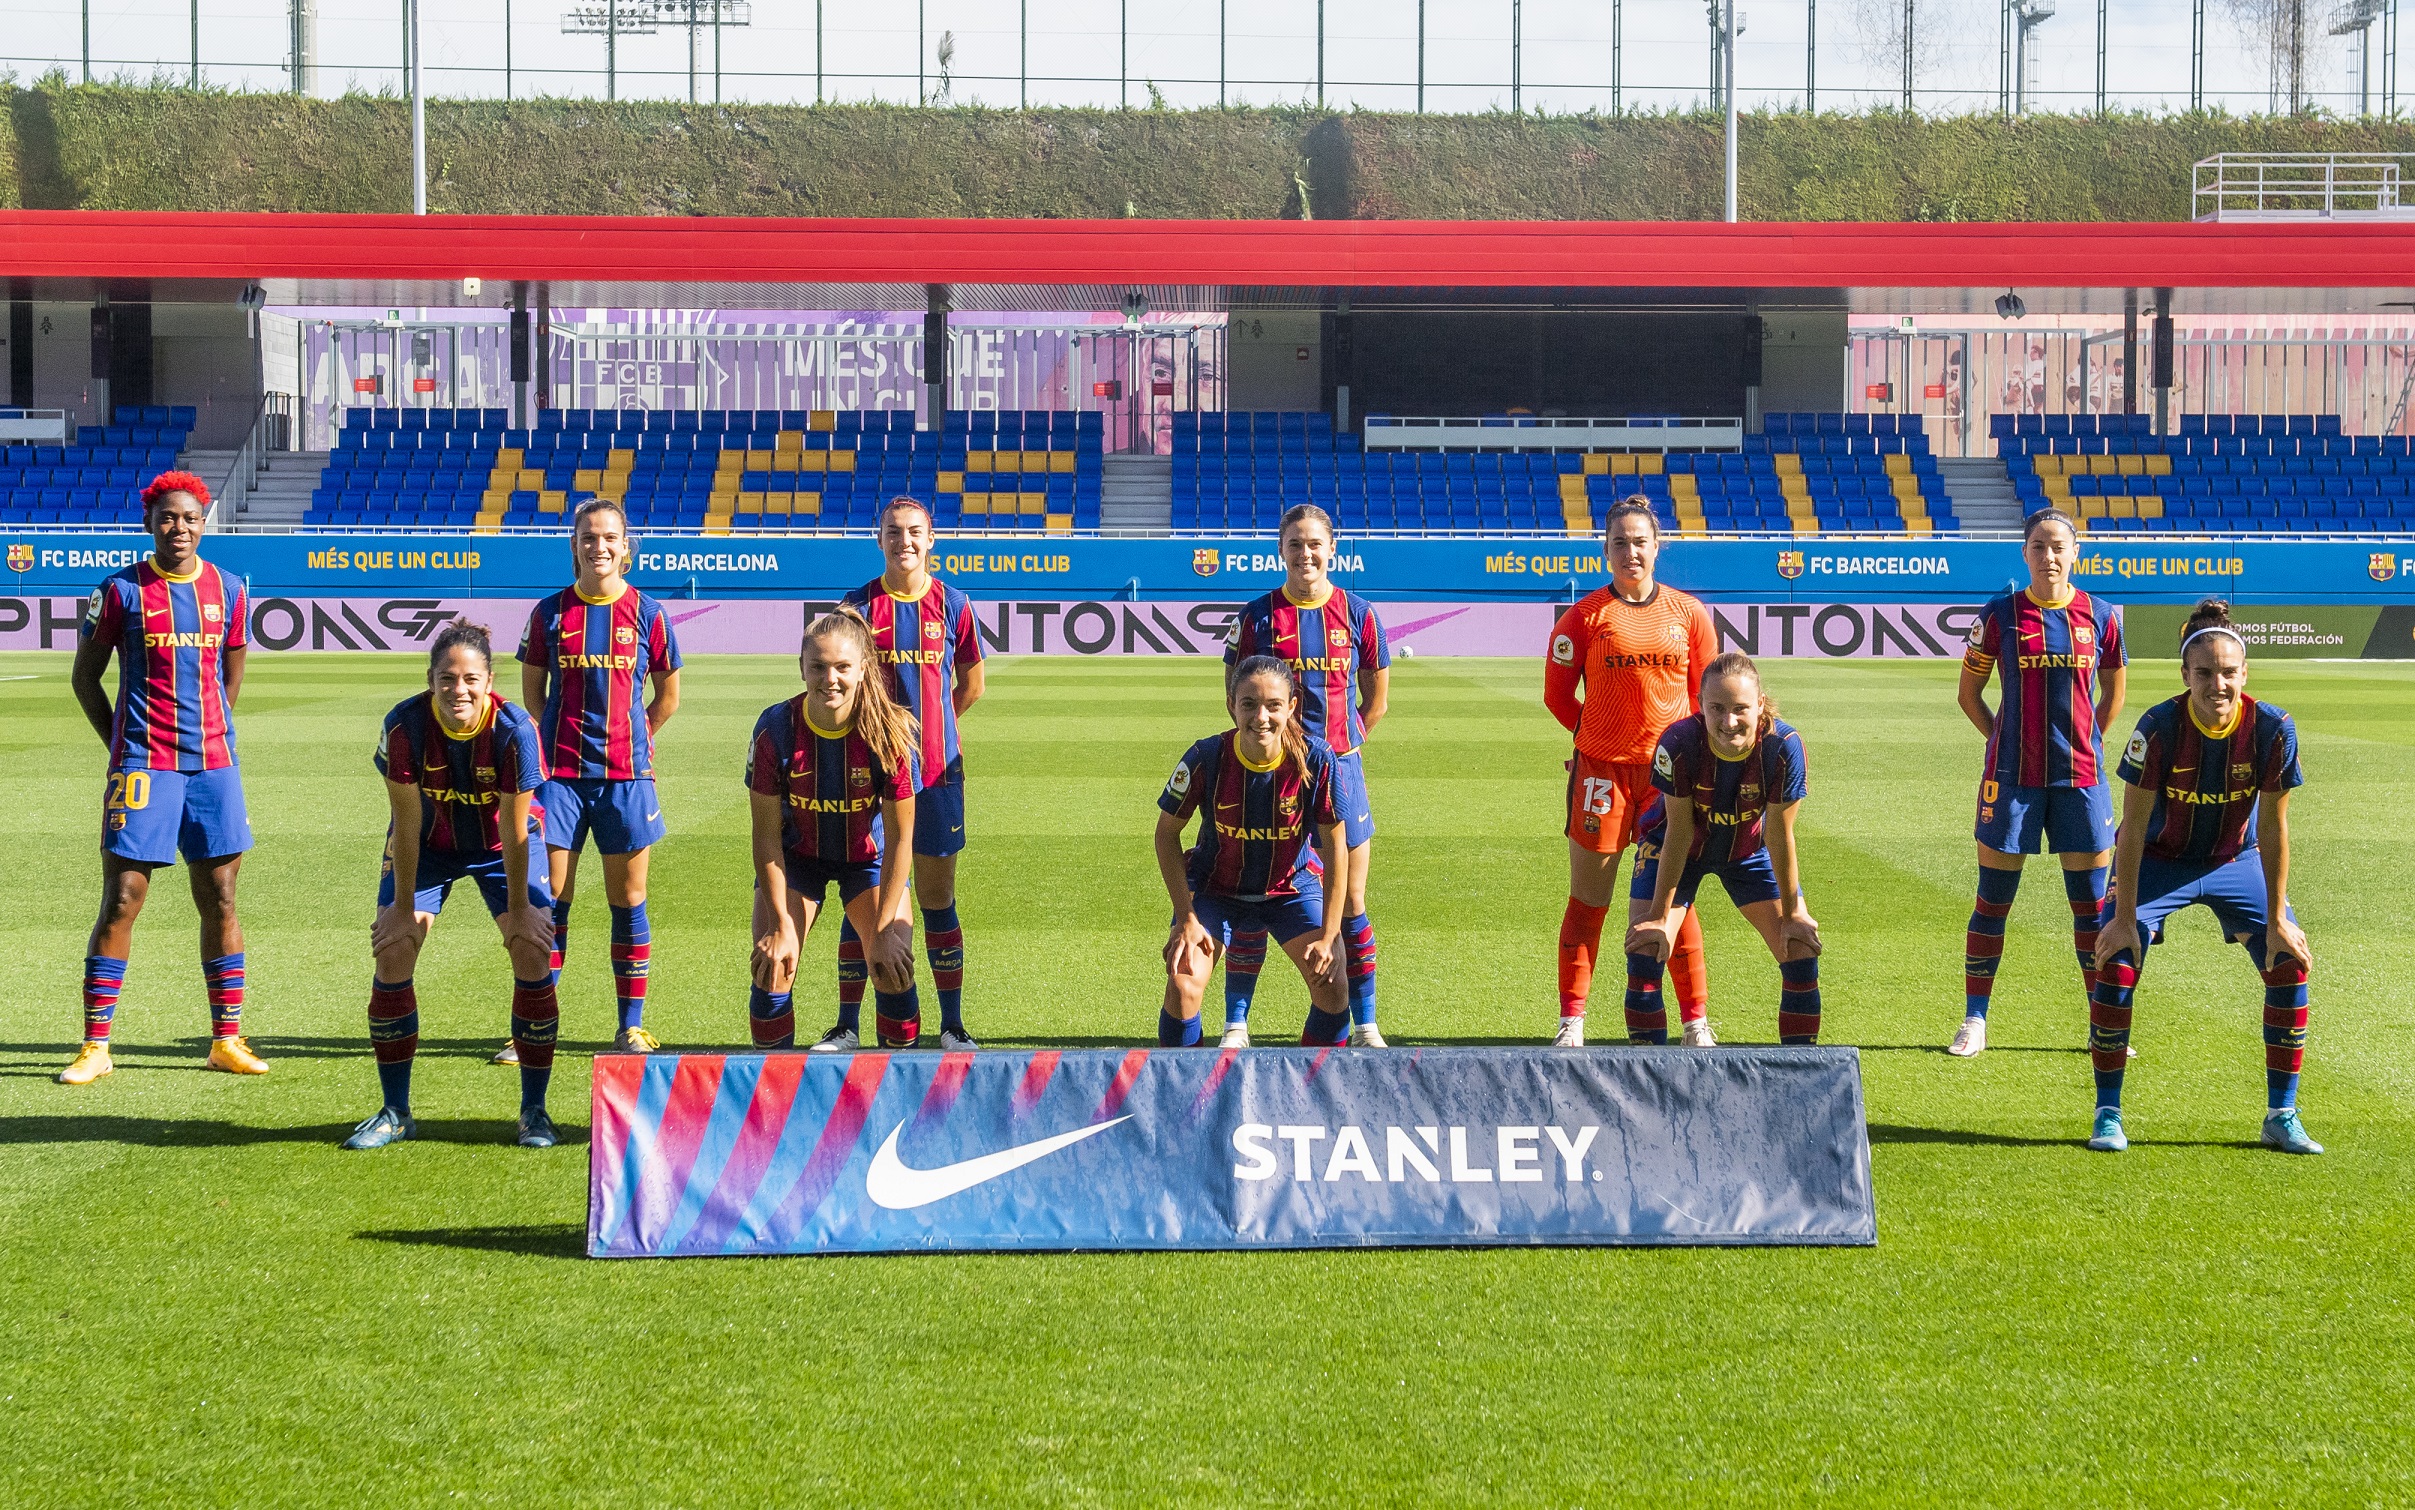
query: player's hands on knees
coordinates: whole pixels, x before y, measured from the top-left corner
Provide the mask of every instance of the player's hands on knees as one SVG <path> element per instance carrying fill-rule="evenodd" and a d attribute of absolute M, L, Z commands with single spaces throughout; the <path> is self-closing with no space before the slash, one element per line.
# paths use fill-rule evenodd
<path fill-rule="evenodd" d="M 378 909 L 373 919 L 371 943 L 373 953 L 381 955 L 400 947 L 415 947 L 421 942 L 424 932 L 410 903 L 399 900 L 393 904 Z"/>
<path fill-rule="evenodd" d="M 1186 913 L 1172 924 L 1163 955 L 1169 974 L 1174 976 L 1204 978 L 1211 968 L 1213 956 L 1212 940 L 1194 914 Z"/>
<path fill-rule="evenodd" d="M 1781 959 L 1816 957 L 1823 951 L 1817 923 L 1806 911 L 1781 915 L 1778 927 Z"/>
<path fill-rule="evenodd" d="M 2310 972 L 2312 963 L 2310 946 L 2302 929 L 2292 920 L 2284 916 L 2273 920 L 2268 929 L 2268 942 L 2266 968 L 2271 968 L 2283 955 L 2294 958 Z"/>
<path fill-rule="evenodd" d="M 792 927 L 783 918 L 778 925 L 758 934 L 753 943 L 750 959 L 751 972 L 755 984 L 767 990 L 776 989 L 778 984 L 794 980 L 800 954 L 800 942 Z"/>
<path fill-rule="evenodd" d="M 894 992 L 902 990 L 911 983 L 913 928 L 909 918 L 901 916 L 883 924 L 867 946 L 868 963 L 875 975 L 886 974 L 886 985 L 876 978 L 877 988 Z"/>
<path fill-rule="evenodd" d="M 1302 962 L 1313 979 L 1325 984 L 1339 984 L 1342 977 L 1342 957 L 1335 941 L 1330 941 L 1320 935 L 1303 948 Z"/>
<path fill-rule="evenodd" d="M 2100 928 L 2091 960 L 2091 969 L 2104 969 L 2116 955 L 2127 953 L 2134 964 L 2142 952 L 2141 937 L 2135 918 L 2125 918 L 2117 915 Z"/>
<path fill-rule="evenodd" d="M 1673 951 L 1673 938 L 1676 927 L 1675 918 L 1644 919 L 1633 924 L 1628 931 L 1624 945 L 1625 952 L 1644 956 L 1666 962 Z"/>
<path fill-rule="evenodd" d="M 524 903 L 511 906 L 506 913 L 504 930 L 507 946 L 526 945 L 542 955 L 550 955 L 553 942 L 553 925 L 550 915 Z"/>

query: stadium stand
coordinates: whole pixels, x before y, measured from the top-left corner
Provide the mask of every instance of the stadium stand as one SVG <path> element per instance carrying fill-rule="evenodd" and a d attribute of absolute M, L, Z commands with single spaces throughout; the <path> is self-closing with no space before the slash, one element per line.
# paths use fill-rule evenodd
<path fill-rule="evenodd" d="M 139 509 L 140 488 L 152 475 L 175 466 L 195 425 L 196 409 L 184 406 L 131 406 L 116 408 L 112 425 L 79 427 L 72 445 L 10 445 L 0 448 L 0 519 L 10 523 L 64 525 L 123 524 Z"/>
<path fill-rule="evenodd" d="M 1597 451 L 1522 449 L 1505 433 L 1504 449 L 1364 450 L 1359 436 L 1335 434 L 1323 413 L 1236 413 L 1175 416 L 1172 435 L 1173 525 L 1177 531 L 1271 530 L 1288 508 L 1305 503 L 1325 508 L 1344 531 L 1595 533 L 1613 502 L 1639 494 L 1650 501 L 1666 529 L 1688 533 L 1755 531 L 1891 531 L 1924 534 L 1958 527 L 1923 434 L 1896 433 L 1894 416 L 1772 414 L 1739 452 L 1668 450 Z"/>
<path fill-rule="evenodd" d="M 938 433 L 917 430 L 912 411 L 600 411 L 544 410 L 534 431 L 511 430 L 502 410 L 350 410 L 304 523 L 315 525 L 445 526 L 485 530 L 558 522 L 579 498 L 592 494 L 620 501 L 634 526 L 691 529 L 711 533 L 867 528 L 887 498 L 904 493 L 934 501 L 943 528 L 1069 532 L 1098 526 L 1102 469 L 1102 416 L 1068 411 L 950 412 Z"/>
<path fill-rule="evenodd" d="M 2401 533 L 2415 527 L 2415 460 L 2408 436 L 2347 437 L 2335 415 L 2185 415 L 2175 435 L 2154 436 L 2148 416 L 1996 416 L 1990 426 L 2013 485 L 2026 510 L 2051 506 L 2075 517 L 2088 532 L 2204 533 L 2276 530 L 2339 533 Z"/>

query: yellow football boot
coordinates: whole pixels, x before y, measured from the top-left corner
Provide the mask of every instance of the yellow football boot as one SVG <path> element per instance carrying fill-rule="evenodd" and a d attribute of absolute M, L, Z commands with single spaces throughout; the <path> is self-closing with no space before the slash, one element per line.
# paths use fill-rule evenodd
<path fill-rule="evenodd" d="M 269 1073 L 269 1066 L 251 1051 L 242 1036 L 215 1037 L 205 1062 L 205 1069 L 244 1075 L 263 1075 Z"/>
<path fill-rule="evenodd" d="M 642 1027 L 631 1027 L 619 1030 L 614 1042 L 615 1050 L 623 1053 L 650 1054 L 660 1049 L 659 1040 L 649 1031 Z"/>
<path fill-rule="evenodd" d="M 57 1076 L 58 1082 L 65 1085 L 85 1085 L 111 1073 L 114 1067 L 107 1042 L 85 1041 L 72 1063 Z"/>

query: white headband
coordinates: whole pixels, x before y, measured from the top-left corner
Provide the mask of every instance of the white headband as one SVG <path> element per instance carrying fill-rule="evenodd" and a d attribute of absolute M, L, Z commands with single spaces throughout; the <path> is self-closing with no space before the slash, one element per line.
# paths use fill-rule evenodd
<path fill-rule="evenodd" d="M 2184 661 L 2189 647 L 2197 639 L 2212 635 L 2223 635 L 2232 638 L 2240 647 L 2244 656 L 2247 649 L 2246 642 L 2233 628 L 2221 625 L 2213 625 L 2201 629 L 2191 634 L 2184 639 L 2180 648 L 2180 654 Z"/>

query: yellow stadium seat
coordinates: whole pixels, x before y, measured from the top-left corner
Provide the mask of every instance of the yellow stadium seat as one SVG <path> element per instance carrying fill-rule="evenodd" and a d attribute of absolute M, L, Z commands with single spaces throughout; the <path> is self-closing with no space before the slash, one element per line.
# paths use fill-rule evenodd
<path fill-rule="evenodd" d="M 961 495 L 960 514 L 969 517 L 978 516 L 984 518 L 989 514 L 989 495 L 985 492 L 967 492 Z"/>
<path fill-rule="evenodd" d="M 1898 453 L 1886 455 L 1881 458 L 1884 472 L 1893 477 L 1901 477 L 1911 474 L 1911 457 L 1905 454 Z"/>
<path fill-rule="evenodd" d="M 821 512 L 821 495 L 817 492 L 799 492 L 794 495 L 791 512 L 794 517 L 818 519 Z"/>
<path fill-rule="evenodd" d="M 2107 502 L 2104 498 L 2096 496 L 2085 496 L 2074 500 L 2078 516 L 2086 521 L 2107 517 Z"/>
<path fill-rule="evenodd" d="M 959 471 L 939 472 L 937 478 L 936 491 L 943 494 L 950 493 L 961 494 L 964 490 L 964 473 Z"/>
<path fill-rule="evenodd" d="M 834 450 L 828 453 L 828 471 L 833 472 L 851 472 L 855 471 L 856 453 L 851 450 Z"/>
<path fill-rule="evenodd" d="M 813 432 L 828 433 L 835 432 L 836 410 L 813 410 L 808 413 L 808 429 Z"/>
<path fill-rule="evenodd" d="M 2077 459 L 2085 462 L 2087 475 L 2104 476 L 2118 475 L 2118 463 L 2120 458 L 2109 455 L 2093 455 Z"/>
<path fill-rule="evenodd" d="M 773 470 L 776 453 L 769 450 L 749 449 L 739 454 L 742 460 L 742 471 L 763 472 Z M 728 466 L 727 458 L 731 453 L 725 452 L 721 465 L 725 470 Z"/>
<path fill-rule="evenodd" d="M 541 470 L 521 469 L 511 479 L 513 486 L 512 490 L 540 492 L 544 490 L 544 474 Z"/>
<path fill-rule="evenodd" d="M 605 469 L 607 473 L 627 474 L 632 470 L 636 455 L 635 451 L 615 449 L 609 453 Z"/>
<path fill-rule="evenodd" d="M 1045 533 L 1070 535 L 1073 525 L 1073 516 L 1069 514 L 1056 514 L 1052 513 L 1045 516 Z"/>
<path fill-rule="evenodd" d="M 2172 458 L 2168 455 L 2157 454 L 2144 457 L 2145 467 L 2145 475 L 2158 476 L 2167 476 L 2172 474 Z"/>
<path fill-rule="evenodd" d="M 539 493 L 539 512 L 559 514 L 565 512 L 567 504 L 567 493 L 560 490 L 546 490 Z"/>
<path fill-rule="evenodd" d="M 1027 450 L 1021 452 L 1022 460 L 1021 471 L 1027 474 L 1044 474 L 1050 470 L 1049 453 L 1044 450 Z"/>
<path fill-rule="evenodd" d="M 801 459 L 805 453 L 789 451 L 776 451 L 773 457 L 773 464 L 770 470 L 775 473 L 794 473 L 799 470 Z"/>
<path fill-rule="evenodd" d="M 802 474 L 821 474 L 827 472 L 830 453 L 823 451 L 805 451 L 794 454 L 795 470 Z"/>
<path fill-rule="evenodd" d="M 1774 470 L 1779 477 L 1800 476 L 1802 472 L 1801 459 L 1798 453 L 1779 453 L 1773 456 Z"/>
<path fill-rule="evenodd" d="M 1027 516 L 1044 516 L 1047 512 L 1047 500 L 1045 495 L 1040 493 L 1025 493 L 1019 495 L 1020 503 L 1018 513 Z"/>
<path fill-rule="evenodd" d="M 2144 495 L 2131 500 L 2135 505 L 2137 517 L 2141 519 L 2160 519 L 2165 517 L 2164 501 L 2157 495 Z"/>
<path fill-rule="evenodd" d="M 739 517 L 758 516 L 763 512 L 764 496 L 763 492 L 742 490 L 736 496 L 735 515 Z"/>
<path fill-rule="evenodd" d="M 793 493 L 788 491 L 768 490 L 763 495 L 762 513 L 768 518 L 784 519 L 790 514 Z"/>
<path fill-rule="evenodd" d="M 783 451 L 795 451 L 805 449 L 804 436 L 803 432 L 792 430 L 782 430 L 775 434 L 774 450 Z"/>
<path fill-rule="evenodd" d="M 995 457 L 991 451 L 967 451 L 965 470 L 970 473 L 988 474 L 996 470 L 994 465 Z"/>
<path fill-rule="evenodd" d="M 1076 455 L 1072 451 L 1046 453 L 1048 458 L 1048 470 L 1053 473 L 1072 474 L 1075 470 Z"/>
<path fill-rule="evenodd" d="M 2121 455 L 2113 458 L 2117 465 L 2117 475 L 2126 476 L 2140 476 L 2146 474 L 2145 457 L 2140 455 Z"/>
<path fill-rule="evenodd" d="M 506 447 L 498 451 L 495 465 L 498 470 L 518 471 L 525 465 L 525 456 L 522 448 Z"/>
<path fill-rule="evenodd" d="M 574 471 L 573 486 L 576 491 L 593 492 L 601 483 L 603 474 L 601 469 L 578 469 Z"/>
<path fill-rule="evenodd" d="M 1665 453 L 1641 453 L 1636 458 L 1638 475 L 1647 476 L 1663 475 L 1665 468 Z"/>
<path fill-rule="evenodd" d="M 1614 464 L 1619 458 L 1606 453 L 1588 452 L 1581 457 L 1581 476 L 1611 475 Z"/>

